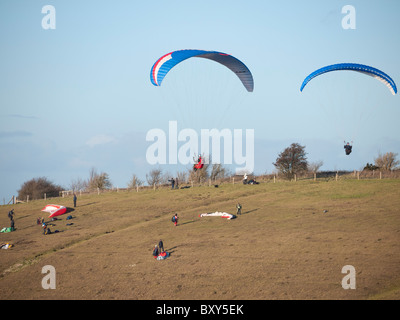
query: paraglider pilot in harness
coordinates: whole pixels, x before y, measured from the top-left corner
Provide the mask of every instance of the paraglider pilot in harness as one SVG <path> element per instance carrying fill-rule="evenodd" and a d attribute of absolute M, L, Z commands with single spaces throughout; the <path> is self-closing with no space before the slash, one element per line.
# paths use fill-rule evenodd
<path fill-rule="evenodd" d="M 347 142 L 348 143 L 344 145 L 344 147 L 346 155 L 350 155 L 350 154 L 352 151 L 352 145 L 349 144 L 351 143 Z"/>
<path fill-rule="evenodd" d="M 203 159 L 201 155 L 199 155 L 199 156 L 196 163 L 194 164 L 193 169 L 195 171 L 199 169 L 202 169 L 204 166 Z M 195 158 L 194 159 L 195 161 Z"/>

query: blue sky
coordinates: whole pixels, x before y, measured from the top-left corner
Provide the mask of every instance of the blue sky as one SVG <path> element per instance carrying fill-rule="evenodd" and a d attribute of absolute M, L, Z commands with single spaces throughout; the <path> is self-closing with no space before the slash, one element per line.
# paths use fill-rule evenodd
<path fill-rule="evenodd" d="M 41 1 L 3 0 L 0 4 L 0 202 L 11 198 L 25 181 L 42 176 L 68 189 L 73 179 L 88 179 L 90 169 L 108 173 L 114 186 L 125 187 L 133 173 L 142 178 L 153 168 L 146 162 L 146 150 L 152 144 L 145 139 L 147 131 L 157 127 L 168 132 L 168 121 L 177 120 L 179 130 L 186 128 L 255 129 L 255 173 L 271 172 L 278 153 L 295 141 L 305 145 L 309 161 L 324 161 L 323 170 L 359 170 L 368 162 L 372 162 L 379 152 L 400 152 L 400 110 L 399 95 L 393 96 L 384 85 L 372 78 L 349 72 L 339 72 L 315 79 L 300 93 L 299 88 L 305 77 L 314 70 L 333 63 L 352 62 L 371 65 L 389 74 L 398 86 L 400 79 L 399 0 L 373 1 L 214 1 L 54 1 Z M 246 64 L 253 74 L 255 85 L 254 93 L 249 93 L 239 86 L 237 79 L 218 66 L 194 62 L 166 76 L 165 86 L 155 87 L 149 81 L 150 68 L 159 57 L 171 51 L 188 48 L 220 51 L 232 54 Z M 225 83 L 236 103 L 231 104 L 226 97 L 215 92 L 207 96 L 206 107 L 196 100 L 206 95 L 200 85 L 195 97 L 181 88 L 173 88 L 174 79 L 184 77 L 207 78 L 210 74 L 213 84 Z M 356 9 L 356 30 L 342 29 L 342 8 L 350 4 Z M 52 5 L 56 10 L 56 30 L 46 30 L 41 27 L 44 5 Z M 347 158 L 343 150 L 343 139 L 354 140 L 354 153 Z M 161 169 L 174 175 L 178 167 L 165 165 Z M 173 100 L 181 99 L 181 106 L 174 105 Z"/>

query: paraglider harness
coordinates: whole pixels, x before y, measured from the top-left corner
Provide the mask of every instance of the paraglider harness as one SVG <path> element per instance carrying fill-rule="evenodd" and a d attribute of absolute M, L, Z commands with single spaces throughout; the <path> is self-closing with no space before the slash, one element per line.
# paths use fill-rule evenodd
<path fill-rule="evenodd" d="M 203 159 L 201 155 L 199 155 L 199 156 L 196 163 L 194 164 L 193 169 L 195 172 L 198 169 L 202 169 L 204 166 Z M 193 158 L 194 160 L 195 162 L 195 157 Z"/>
<path fill-rule="evenodd" d="M 348 141 L 347 144 L 344 145 L 344 147 L 346 155 L 350 155 L 350 154 L 352 151 L 352 145 L 348 144 L 350 143 Z"/>

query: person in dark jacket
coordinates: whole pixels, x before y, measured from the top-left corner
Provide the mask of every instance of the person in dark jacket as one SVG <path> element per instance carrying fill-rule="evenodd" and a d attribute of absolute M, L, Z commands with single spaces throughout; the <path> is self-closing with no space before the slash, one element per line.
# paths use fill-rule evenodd
<path fill-rule="evenodd" d="M 175 187 L 175 182 L 174 178 L 171 178 L 171 179 L 167 181 L 171 182 L 171 189 L 174 189 Z"/>
<path fill-rule="evenodd" d="M 160 239 L 158 246 L 159 250 L 160 255 L 163 251 L 164 253 L 163 241 Z"/>
<path fill-rule="evenodd" d="M 236 207 L 237 211 L 236 213 L 237 215 L 241 215 L 241 211 L 242 207 L 240 203 L 237 203 Z"/>
<path fill-rule="evenodd" d="M 74 207 L 76 207 L 77 199 L 77 197 L 75 193 L 74 193 L 73 197 Z"/>
<path fill-rule="evenodd" d="M 14 214 L 14 209 L 13 209 L 9 211 L 8 216 L 11 221 L 13 220 L 14 216 L 15 212 Z"/>
<path fill-rule="evenodd" d="M 157 246 L 156 244 L 153 250 L 153 253 L 152 253 L 154 257 L 154 258 L 158 258 L 157 257 L 159 254 L 159 250 Z"/>
<path fill-rule="evenodd" d="M 351 146 L 349 142 L 346 142 L 348 143 L 344 145 L 344 147 L 346 155 L 350 155 L 350 154 L 352 151 L 352 144 Z"/>

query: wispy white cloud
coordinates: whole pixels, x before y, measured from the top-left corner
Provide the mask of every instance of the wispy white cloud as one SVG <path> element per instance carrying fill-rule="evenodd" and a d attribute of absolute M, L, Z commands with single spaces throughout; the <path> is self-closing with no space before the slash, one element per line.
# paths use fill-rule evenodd
<path fill-rule="evenodd" d="M 107 135 L 101 134 L 91 137 L 87 142 L 86 140 L 86 145 L 88 145 L 90 147 L 94 147 L 98 145 L 100 145 L 117 142 L 117 141 L 114 137 Z"/>

